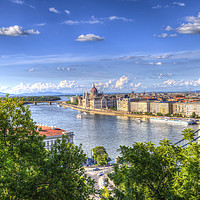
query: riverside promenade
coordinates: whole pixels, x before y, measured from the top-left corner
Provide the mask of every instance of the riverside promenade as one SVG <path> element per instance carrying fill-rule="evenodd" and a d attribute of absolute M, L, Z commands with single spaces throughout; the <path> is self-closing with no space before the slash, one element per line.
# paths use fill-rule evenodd
<path fill-rule="evenodd" d="M 77 110 L 82 112 L 86 112 L 92 114 L 110 115 L 113 116 L 122 116 L 136 118 L 144 119 L 145 121 L 145 119 L 156 118 L 163 118 L 166 116 L 156 116 L 140 114 L 134 114 L 126 112 L 120 111 L 111 110 L 105 109 L 97 109 L 93 110 L 91 109 L 87 109 L 80 107 L 76 105 L 63 103 L 61 104 L 59 105 L 61 105 L 65 108 L 69 108 Z M 200 121 L 197 121 L 197 124 L 200 125 Z M 184 118 L 187 119 L 191 119 L 189 118 Z"/>
<path fill-rule="evenodd" d="M 153 116 L 147 115 L 142 115 L 129 113 L 121 111 L 110 110 L 104 109 L 106 110 L 102 109 L 97 109 L 93 110 L 91 109 L 87 109 L 71 104 L 61 103 L 63 104 L 59 104 L 61 105 L 65 108 L 69 108 L 77 110 L 82 112 L 86 112 L 92 114 L 110 115 L 115 116 L 124 116 L 138 118 L 143 118 L 148 119 L 152 117 Z"/>

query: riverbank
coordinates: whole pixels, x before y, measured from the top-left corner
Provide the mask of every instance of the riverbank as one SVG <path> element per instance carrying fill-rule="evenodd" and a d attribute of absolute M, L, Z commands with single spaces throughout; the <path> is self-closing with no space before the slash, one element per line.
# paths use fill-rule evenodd
<path fill-rule="evenodd" d="M 86 112 L 92 114 L 108 115 L 117 116 L 123 116 L 137 118 L 145 119 L 156 118 L 163 118 L 166 116 L 154 116 L 150 115 L 136 114 L 129 113 L 121 111 L 107 110 L 98 109 L 94 110 L 82 108 L 78 106 L 70 104 L 66 104 L 62 103 L 61 105 L 65 108 L 69 108 L 77 110 L 81 112 Z M 200 121 L 197 121 L 197 124 L 200 125 Z M 191 119 L 189 118 L 184 118 L 187 119 Z"/>
<path fill-rule="evenodd" d="M 107 110 L 102 110 L 98 109 L 100 110 L 95 109 L 97 110 L 86 109 L 79 107 L 75 105 L 69 104 L 60 104 L 65 108 L 69 108 L 77 110 L 82 112 L 86 112 L 92 114 L 110 115 L 115 116 L 124 116 L 138 118 L 143 118 L 148 119 L 152 117 L 153 116 L 147 115 L 142 115 L 129 113 L 121 111 Z"/>

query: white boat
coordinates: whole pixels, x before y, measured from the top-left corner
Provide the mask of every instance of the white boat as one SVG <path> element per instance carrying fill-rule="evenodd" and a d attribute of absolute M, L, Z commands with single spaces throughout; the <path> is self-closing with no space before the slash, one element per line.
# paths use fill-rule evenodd
<path fill-rule="evenodd" d="M 57 107 L 61 107 L 61 105 L 57 104 Z"/>
<path fill-rule="evenodd" d="M 84 117 L 80 114 L 79 114 L 75 116 L 77 117 L 75 118 L 79 118 L 80 119 Z"/>
<path fill-rule="evenodd" d="M 139 118 L 135 118 L 135 121 L 141 123 L 143 121 Z"/>
<path fill-rule="evenodd" d="M 83 112 L 84 115 L 87 115 L 87 112 Z"/>
<path fill-rule="evenodd" d="M 173 123 L 185 125 L 192 125 L 197 124 L 196 121 L 196 120 L 185 119 L 179 118 L 150 118 L 150 121 L 153 122 L 169 123 Z"/>

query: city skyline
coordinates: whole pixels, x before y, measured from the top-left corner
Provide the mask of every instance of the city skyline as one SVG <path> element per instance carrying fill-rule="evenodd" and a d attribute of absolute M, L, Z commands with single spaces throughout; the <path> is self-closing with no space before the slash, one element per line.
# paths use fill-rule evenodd
<path fill-rule="evenodd" d="M 84 90 L 89 90 L 94 82 L 99 90 L 107 93 L 117 92 L 170 91 L 182 91 L 199 90 L 200 82 L 199 74 L 200 70 L 200 49 L 199 45 L 200 39 L 200 2 L 193 0 L 188 1 L 156 0 L 84 0 L 75 0 L 71 2 L 50 0 L 1 0 L 0 5 L 0 66 L 1 70 L 0 83 L 0 92 L 17 93 L 33 93 L 46 91 L 68 93 L 80 93 Z"/>

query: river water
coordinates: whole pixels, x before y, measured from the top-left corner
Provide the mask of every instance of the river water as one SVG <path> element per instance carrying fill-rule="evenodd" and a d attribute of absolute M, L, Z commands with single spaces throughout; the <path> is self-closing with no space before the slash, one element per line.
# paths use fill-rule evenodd
<path fill-rule="evenodd" d="M 39 124 L 50 126 L 55 126 L 65 130 L 74 132 L 74 143 L 77 145 L 82 144 L 83 149 L 86 154 L 90 157 L 92 148 L 99 146 L 104 146 L 108 153 L 111 158 L 115 158 L 120 153 L 116 150 L 122 145 L 131 146 L 135 142 L 146 142 L 150 141 L 157 145 L 162 138 L 165 138 L 170 140 L 174 143 L 179 140 L 182 139 L 181 132 L 184 128 L 191 128 L 195 130 L 200 126 L 196 125 L 191 125 L 189 126 L 173 124 L 150 122 L 147 120 L 140 123 L 136 122 L 133 118 L 117 116 L 100 115 L 94 114 L 87 114 L 81 119 L 76 118 L 76 116 L 79 112 L 77 110 L 69 109 L 70 108 L 65 109 L 56 105 L 39 104 L 35 106 L 30 104 L 30 108 L 33 120 Z"/>

